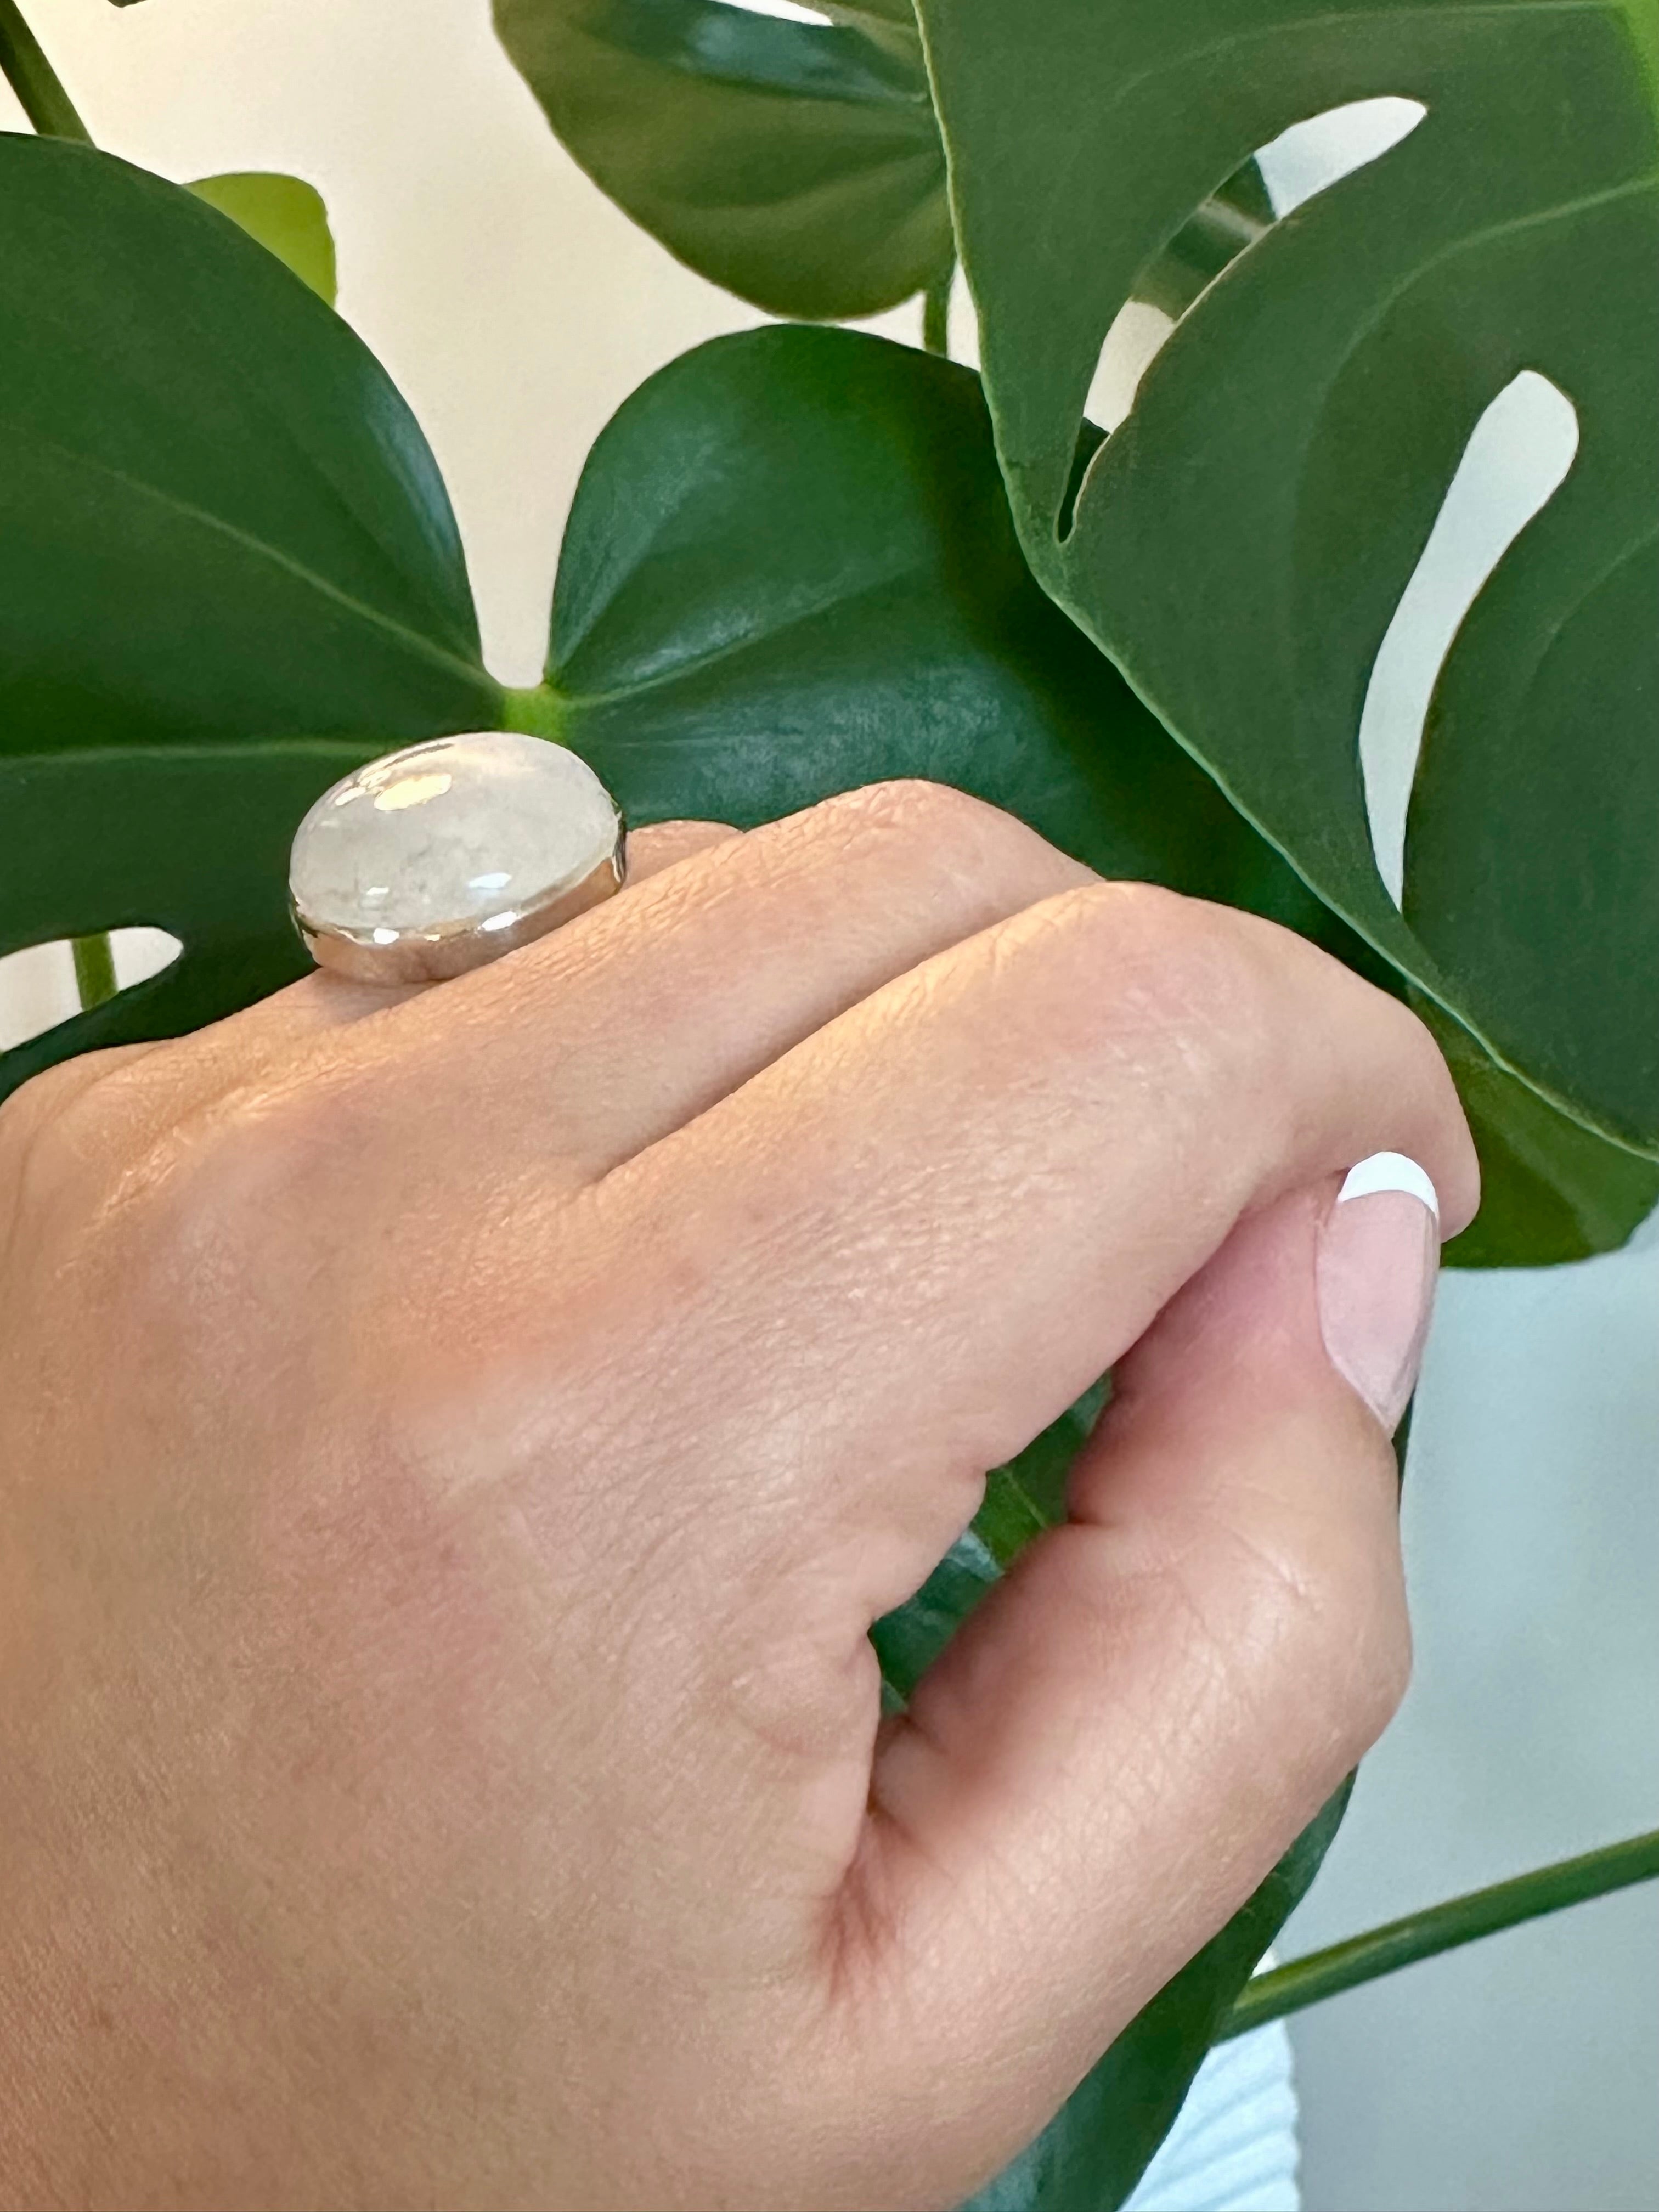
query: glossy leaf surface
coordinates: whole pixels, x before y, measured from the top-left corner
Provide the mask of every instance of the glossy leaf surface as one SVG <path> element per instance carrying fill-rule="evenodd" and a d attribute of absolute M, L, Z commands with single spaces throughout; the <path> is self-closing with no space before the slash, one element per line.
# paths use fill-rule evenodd
<path fill-rule="evenodd" d="M 1416 1008 L 1435 1032 L 1457 1082 L 1481 1162 L 1482 1206 L 1473 1224 L 1443 1249 L 1446 1264 L 1462 1267 L 1534 1267 L 1569 1263 L 1620 1247 L 1659 1204 L 1659 1163 L 1633 1155 L 1564 1117 L 1530 1089 L 1493 1065 L 1463 1030 L 1420 999 Z"/>
<path fill-rule="evenodd" d="M 1390 972 L 1240 821 L 1101 659 L 1035 590 L 1013 539 L 977 381 L 968 372 L 856 334 L 790 330 L 718 341 L 670 366 L 628 401 L 595 446 L 574 507 L 555 599 L 551 680 L 560 704 L 545 725 L 593 759 L 637 821 L 693 812 L 754 823 L 881 776 L 916 774 L 952 782 L 1010 809 L 1105 873 L 1143 877 L 1262 911 L 1299 929 L 1377 981 Z M 1449 1254 L 1455 1264 L 1545 1264 L 1622 1243 L 1659 1189 L 1656 1170 L 1571 1123 L 1498 1069 L 1455 1024 L 1447 1037 L 1484 1138 L 1491 1199 L 1480 1223 Z"/>
<path fill-rule="evenodd" d="M 93 150 L 58 141 L 0 137 L 0 751 L 216 739 L 245 733 L 321 735 L 370 729 L 410 738 L 489 716 L 498 693 L 477 662 L 477 634 L 459 544 L 437 469 L 407 408 L 362 343 L 275 258 L 189 192 Z"/>
<path fill-rule="evenodd" d="M 190 184 L 191 192 L 229 217 L 274 254 L 327 303 L 333 305 L 337 289 L 336 252 L 323 200 L 314 187 L 299 179 L 275 172 L 232 172 L 201 179 Z"/>
<path fill-rule="evenodd" d="M 871 0 L 822 9 L 836 21 L 817 25 L 755 14 L 712 0 L 493 0 L 500 38 L 566 147 L 611 197 L 695 270 L 774 313 L 827 319 L 872 314 L 925 288 L 950 264 L 951 246 L 942 153 L 908 0 Z"/>
<path fill-rule="evenodd" d="M 553 732 L 592 762 L 635 821 L 708 814 L 750 825 L 880 778 L 913 775 L 948 781 L 1006 807 L 1106 874 L 1148 878 L 1257 908 L 1317 933 L 1331 918 L 1184 757 L 1105 661 L 1036 589 L 1019 554 L 998 474 L 978 380 L 970 371 L 861 333 L 781 327 L 714 341 L 663 369 L 626 403 L 593 447 L 571 512 L 553 605 L 550 667 Z"/>
<path fill-rule="evenodd" d="M 0 1059 L 0 1096 L 35 1067 L 88 1044 L 176 1033 L 246 1002 L 299 969 L 284 908 L 287 840 L 306 805 L 349 763 L 409 738 L 498 720 L 501 693 L 480 666 L 471 598 L 447 498 L 416 425 L 377 363 L 346 327 L 270 253 L 189 191 L 73 143 L 0 134 L 0 951 L 131 922 L 168 927 L 185 943 L 185 957 L 151 981 Z"/>
<path fill-rule="evenodd" d="M 921 0 L 964 262 L 979 305 L 988 393 L 1021 538 L 1043 582 L 1333 907 L 1536 1087 L 1630 1146 L 1659 1149 L 1659 757 L 1652 608 L 1659 600 L 1659 158 L 1653 85 L 1659 22 L 1653 6 L 1339 4 L 1311 14 L 1287 0 Z M 1417 785 L 1401 919 L 1373 863 L 1356 742 L 1368 673 L 1475 423 L 1500 389 L 1531 368 L 1574 403 L 1582 436 L 1567 483 L 1500 560 L 1453 645 L 1438 684 Z M 1428 110 L 1407 138 L 1275 223 L 1197 300 L 1145 377 L 1132 416 L 1097 455 L 1072 508 L 1072 461 L 1084 398 L 1103 335 L 1139 274 L 1219 181 L 1291 124 L 1340 104 L 1403 94 Z"/>

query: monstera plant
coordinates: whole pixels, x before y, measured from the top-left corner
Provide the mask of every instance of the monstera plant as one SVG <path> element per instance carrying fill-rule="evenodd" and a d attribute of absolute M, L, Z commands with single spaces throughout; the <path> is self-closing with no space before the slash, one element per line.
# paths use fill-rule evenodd
<path fill-rule="evenodd" d="M 715 342 L 670 365 L 625 403 L 588 458 L 560 556 L 544 681 L 508 691 L 488 673 L 445 487 L 410 412 L 331 306 L 332 249 L 317 197 L 293 179 L 239 174 L 176 187 L 95 150 L 14 0 L 0 0 L 0 60 L 36 131 L 0 137 L 0 951 L 76 939 L 83 1011 L 0 1056 L 0 1096 L 64 1055 L 212 1021 L 302 971 L 285 900 L 288 842 L 309 802 L 349 768 L 404 741 L 481 726 L 556 738 L 592 760 L 635 822 L 712 812 L 750 824 L 883 776 L 936 777 L 1009 807 L 1091 866 L 1268 913 L 1417 1005 L 1441 1036 L 1479 1137 L 1488 1197 L 1454 1263 L 1548 1265 L 1617 1246 L 1659 1195 L 1659 0 L 854 0 L 758 13 L 717 0 L 495 0 L 498 33 L 566 146 L 605 191 L 690 267 L 773 313 L 830 322 L 922 295 L 927 349 L 799 322 Z M 1334 1802 L 1252 1901 L 1138 2019 L 981 2208 L 1103 2212 L 1129 2194 L 1215 2040 L 1428 1952 L 1659 1870 L 1659 1838 L 1638 1838 L 1262 1975 L 1253 1972 L 1335 1831 Z M 1381 849 L 1359 743 L 1369 683 L 1470 440 L 1493 401 L 1520 377 L 1547 381 L 1577 419 L 1571 465 L 1480 589 L 1438 671 L 1416 762 L 1402 856 Z M 1105 1385 L 990 1480 L 976 1525 L 875 1640 L 896 1701 L 1023 1543 L 1053 1519 Z M 1294 212 L 1278 212 L 1255 156 L 1292 125 L 1382 98 L 1411 104 L 1415 128 Z M 1132 301 L 1176 319 L 1123 423 L 1106 436 L 1085 413 L 1102 342 Z M 159 926 L 183 947 L 163 972 L 117 994 L 106 932 Z M 982 375 L 942 357 L 958 267 L 977 311 Z"/>

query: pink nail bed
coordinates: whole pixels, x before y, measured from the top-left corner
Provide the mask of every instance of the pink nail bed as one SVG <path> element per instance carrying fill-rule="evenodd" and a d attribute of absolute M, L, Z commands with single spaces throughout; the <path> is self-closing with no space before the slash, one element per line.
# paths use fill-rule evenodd
<path fill-rule="evenodd" d="M 1359 1163 L 1347 1176 L 1322 1233 L 1317 1261 L 1317 1303 L 1322 1334 L 1332 1363 L 1391 1433 L 1399 1423 L 1415 1384 L 1431 1312 L 1440 1246 L 1437 1198 L 1432 1182 L 1418 1163 L 1401 1154 L 1383 1152 Z"/>

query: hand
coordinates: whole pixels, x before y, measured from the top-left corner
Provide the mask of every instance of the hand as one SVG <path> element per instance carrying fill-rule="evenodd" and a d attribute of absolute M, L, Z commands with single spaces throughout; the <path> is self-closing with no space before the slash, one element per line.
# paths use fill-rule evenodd
<path fill-rule="evenodd" d="M 884 786 L 741 837 L 684 824 L 635 838 L 635 884 L 571 927 L 459 981 L 398 998 L 317 976 L 193 1038 L 82 1059 L 27 1087 L 0 1123 L 0 2194 L 31 2204 L 890 2208 L 952 2204 L 1018 2149 L 1140 2006 L 1243 1900 L 1389 1717 L 1407 1661 L 1389 1438 L 1322 1341 L 1316 1265 L 1342 1170 L 1385 1146 L 1422 1162 L 1455 1230 L 1476 1203 L 1474 1161 L 1449 1078 L 1426 1034 L 1403 1008 L 1273 925 L 1139 885 L 1102 884 L 1006 817 L 942 789 Z M 915 1588 L 974 1512 L 983 1478 L 1113 1366 L 1117 1395 L 1073 1481 L 1071 1522 L 1028 1553 L 896 1721 L 882 1723 L 868 1626 Z"/>

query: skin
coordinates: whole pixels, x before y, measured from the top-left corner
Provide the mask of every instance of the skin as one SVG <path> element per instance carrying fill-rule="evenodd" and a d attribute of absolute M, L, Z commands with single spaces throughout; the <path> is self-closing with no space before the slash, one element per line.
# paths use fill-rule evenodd
<path fill-rule="evenodd" d="M 1345 1169 L 1385 1147 L 1425 1164 L 1453 1233 L 1477 1203 L 1475 1162 L 1444 1065 L 1407 1011 L 1272 924 L 1139 885 L 1102 884 L 1004 815 L 935 787 L 887 785 L 742 836 L 701 824 L 641 833 L 628 890 L 550 938 L 428 993 L 381 994 L 319 975 L 195 1037 L 80 1060 L 25 1088 L 0 1125 L 0 2197 L 28 2205 L 899 2208 L 952 2205 L 1019 2148 L 1142 2004 L 1241 1902 L 1389 1717 L 1409 1654 L 1388 1437 L 1323 1351 L 1314 1300 L 1317 1238 Z M 983 1478 L 1114 1365 L 1117 1396 L 1073 1480 L 1070 1523 L 1034 1546 L 896 1720 L 882 1723 L 868 1625 L 915 1589 L 975 1510 Z"/>

